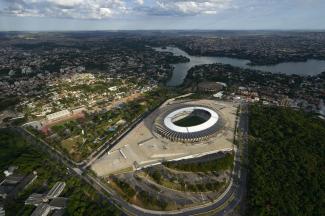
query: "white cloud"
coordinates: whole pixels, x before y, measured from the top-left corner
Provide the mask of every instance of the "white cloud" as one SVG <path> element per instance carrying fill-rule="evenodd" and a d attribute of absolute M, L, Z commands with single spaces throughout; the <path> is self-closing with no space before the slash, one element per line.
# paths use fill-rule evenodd
<path fill-rule="evenodd" d="M 135 0 L 137 4 L 138 3 L 139 5 L 143 5 L 144 4 L 144 0 Z"/>
<path fill-rule="evenodd" d="M 48 0 L 48 2 L 62 6 L 66 6 L 70 7 L 75 6 L 81 4 L 82 4 L 83 0 Z"/>
<path fill-rule="evenodd" d="M 216 14 L 231 7 L 233 1 L 231 0 L 156 0 L 157 8 L 158 13 L 176 15 L 186 15 L 207 14 Z"/>
<path fill-rule="evenodd" d="M 1 1 L 5 2 L 6 7 L 0 7 L 0 14 L 10 14 L 16 16 L 33 16 L 56 17 L 66 17 L 80 19 L 102 19 L 117 16 L 123 14 L 140 15 L 177 16 L 193 16 L 202 14 L 209 15 L 213 15 L 221 13 L 228 10 L 234 10 L 238 11 L 244 9 L 248 9 L 256 11 L 260 10 L 260 8 L 271 8 L 276 5 L 280 5 L 301 1 L 314 1 L 312 0 L 281 0 L 283 4 L 279 4 L 280 0 L 0 0 Z"/>
<path fill-rule="evenodd" d="M 57 17 L 64 17 L 80 19 L 101 19 L 111 17 L 115 15 L 124 14 L 128 12 L 128 8 L 124 0 L 10 0 L 6 0 L 6 7 L 1 10 L 0 13 L 4 14 L 8 14 L 16 16 L 24 16 Z"/>
<path fill-rule="evenodd" d="M 107 8 L 100 8 L 100 16 L 103 17 L 107 17 L 112 16 L 112 12 L 111 9 Z"/>

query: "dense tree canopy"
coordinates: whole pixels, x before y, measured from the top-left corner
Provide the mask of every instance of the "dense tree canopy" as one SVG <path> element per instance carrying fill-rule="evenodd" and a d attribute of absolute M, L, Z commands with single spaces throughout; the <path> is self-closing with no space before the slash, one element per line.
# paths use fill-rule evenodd
<path fill-rule="evenodd" d="M 250 112 L 250 128 L 249 157 L 248 205 L 248 210 L 247 215 L 252 216 L 257 215 L 261 216 L 286 215 L 293 215 L 297 216 L 308 215 L 325 215 L 325 175 L 324 171 L 325 163 L 325 125 L 324 121 L 305 113 L 284 108 L 270 107 L 265 107 L 256 105 L 251 107 Z"/>
<path fill-rule="evenodd" d="M 224 155 L 224 157 L 202 162 L 194 162 L 184 163 L 184 161 L 168 162 L 163 162 L 163 165 L 172 169 L 184 171 L 195 172 L 214 172 L 223 171 L 231 168 L 233 164 L 234 156 L 232 153 L 228 153 Z"/>
<path fill-rule="evenodd" d="M 37 149 L 32 145 L 27 143 L 20 135 L 10 130 L 0 129 L 0 180 L 4 178 L 3 171 L 13 164 L 19 168 L 15 172 L 24 174 L 28 174 L 35 170 L 38 174 L 38 177 L 30 186 L 20 193 L 18 198 L 12 200 L 7 199 L 5 205 L 6 215 L 10 216 L 23 215 L 30 215 L 35 208 L 35 206 L 25 205 L 24 202 L 31 193 L 43 193 L 49 191 L 52 186 L 58 181 L 64 181 L 67 185 L 61 196 L 68 198 L 68 205 L 65 211 L 65 215 L 81 216 L 96 215 L 111 215 L 109 216 L 121 215 L 121 211 L 103 198 L 89 185 L 85 183 L 71 173 L 63 166 L 52 159 L 47 155 Z"/>

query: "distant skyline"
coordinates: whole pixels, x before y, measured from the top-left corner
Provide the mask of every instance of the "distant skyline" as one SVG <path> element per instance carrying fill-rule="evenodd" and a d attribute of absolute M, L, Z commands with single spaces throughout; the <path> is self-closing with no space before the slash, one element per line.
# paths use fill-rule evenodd
<path fill-rule="evenodd" d="M 306 30 L 325 30 L 325 0 L 0 0 L 0 31 L 67 31 L 90 30 L 171 30 L 175 29 L 184 30 L 188 29 L 231 30 L 255 30 L 264 29 L 293 30 L 297 29 Z"/>

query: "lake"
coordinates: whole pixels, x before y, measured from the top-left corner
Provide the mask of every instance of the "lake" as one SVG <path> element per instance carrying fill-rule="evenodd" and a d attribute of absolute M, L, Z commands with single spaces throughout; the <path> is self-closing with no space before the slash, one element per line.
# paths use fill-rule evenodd
<path fill-rule="evenodd" d="M 325 60 L 320 60 L 310 59 L 305 62 L 290 62 L 280 63 L 275 65 L 255 66 L 247 65 L 251 62 L 248 60 L 235 58 L 221 57 L 195 56 L 190 55 L 182 50 L 176 47 L 167 47 L 166 49 L 158 48 L 153 48 L 157 51 L 164 52 L 171 52 L 175 55 L 181 55 L 186 57 L 190 59 L 190 62 L 184 63 L 173 64 L 174 70 L 171 79 L 167 83 L 168 86 L 178 86 L 182 84 L 187 74 L 188 70 L 192 67 L 197 65 L 218 63 L 227 64 L 238 67 L 257 70 L 265 71 L 275 73 L 295 74 L 300 75 L 316 75 L 321 73 L 325 71 Z"/>

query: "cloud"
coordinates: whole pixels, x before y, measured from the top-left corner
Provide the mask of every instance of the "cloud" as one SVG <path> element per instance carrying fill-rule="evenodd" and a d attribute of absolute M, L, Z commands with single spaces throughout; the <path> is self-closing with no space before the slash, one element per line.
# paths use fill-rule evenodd
<path fill-rule="evenodd" d="M 0 14 L 4 14 L 18 16 L 28 16 L 51 17 L 71 18 L 82 19 L 101 19 L 111 17 L 115 15 L 124 14 L 128 12 L 128 8 L 124 0 L 5 0 L 4 3 L 5 7 L 0 10 Z"/>
<path fill-rule="evenodd" d="M 186 16 L 202 14 L 216 14 L 227 9 L 231 8 L 233 0 L 155 0 L 154 6 L 141 8 L 143 11 L 149 14 L 154 15 L 175 15 Z"/>
<path fill-rule="evenodd" d="M 49 3 L 52 3 L 59 6 L 68 7 L 72 7 L 82 4 L 83 0 L 48 0 Z M 34 0 L 34 1 L 31 2 L 38 2 Z"/>
<path fill-rule="evenodd" d="M 144 0 L 135 0 L 137 4 L 142 5 L 144 4 Z"/>
<path fill-rule="evenodd" d="M 307 7 L 306 5 L 312 5 L 322 0 L 0 0 L 0 15 L 3 14 L 17 16 L 28 16 L 51 17 L 82 19 L 103 19 L 128 14 L 135 17 L 138 15 L 151 16 L 181 16 L 212 15 L 220 14 L 226 11 L 231 12 L 235 15 L 239 13 L 244 14 L 249 14 L 252 16 L 259 13 L 263 13 L 267 15 L 272 12 L 276 12 L 282 9 L 292 9 L 302 4 Z"/>
<path fill-rule="evenodd" d="M 135 14 L 154 15 L 177 15 L 181 16 L 203 14 L 216 14 L 230 7 L 233 0 L 145 0 L 133 0 L 134 5 L 131 0 L 0 0 L 6 2 L 6 7 L 0 9 L 0 13 L 18 16 L 29 16 L 52 17 L 58 17 L 82 19 L 101 19 L 131 12 Z"/>

